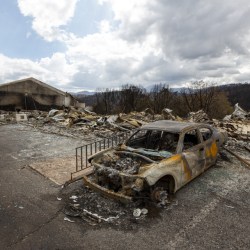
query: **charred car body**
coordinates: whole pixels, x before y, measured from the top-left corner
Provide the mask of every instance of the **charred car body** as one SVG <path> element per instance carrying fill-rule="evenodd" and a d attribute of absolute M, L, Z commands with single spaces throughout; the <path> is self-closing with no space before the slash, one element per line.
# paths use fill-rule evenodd
<path fill-rule="evenodd" d="M 227 140 L 227 135 L 206 124 L 191 123 L 163 120 L 150 123 L 143 126 L 134 133 L 125 143 L 113 148 L 102 151 L 90 157 L 89 160 L 93 167 L 93 173 L 89 176 L 84 176 L 84 183 L 91 188 L 104 194 L 124 202 L 143 197 L 149 197 L 156 201 L 160 200 L 160 196 L 163 190 L 169 193 L 174 193 L 186 184 L 210 167 L 215 164 L 219 147 Z"/>

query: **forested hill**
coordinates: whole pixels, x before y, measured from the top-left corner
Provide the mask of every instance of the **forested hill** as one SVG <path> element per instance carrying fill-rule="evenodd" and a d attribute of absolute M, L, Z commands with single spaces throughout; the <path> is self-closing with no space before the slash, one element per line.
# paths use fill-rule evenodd
<path fill-rule="evenodd" d="M 248 111 L 250 111 L 250 83 L 239 83 L 235 84 L 232 84 L 222 85 L 215 87 L 224 92 L 225 92 L 228 97 L 228 99 L 232 106 L 234 106 L 237 102 L 244 109 Z M 91 95 L 91 94 L 86 95 L 81 93 L 75 93 L 74 96 L 75 96 L 79 99 L 87 104 L 92 106 L 96 104 L 96 99 L 95 94 Z M 174 89 L 169 89 L 175 92 L 181 92 Z"/>
<path fill-rule="evenodd" d="M 235 105 L 237 103 L 244 109 L 248 111 L 250 111 L 250 84 L 248 83 L 240 83 L 236 84 L 231 84 L 218 86 L 219 89 L 226 92 L 228 99 L 232 105 Z"/>

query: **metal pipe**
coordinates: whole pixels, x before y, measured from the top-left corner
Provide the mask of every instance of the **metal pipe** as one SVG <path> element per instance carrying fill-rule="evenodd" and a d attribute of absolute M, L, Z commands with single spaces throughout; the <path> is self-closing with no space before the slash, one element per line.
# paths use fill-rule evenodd
<path fill-rule="evenodd" d="M 78 171 L 78 151 L 76 147 L 76 155 L 75 153 L 76 159 L 76 171 Z M 72 179 L 72 174 L 71 177 Z"/>
<path fill-rule="evenodd" d="M 87 163 L 88 155 L 87 157 L 88 149 L 86 145 L 85 150 L 85 167 L 87 167 Z"/>
<path fill-rule="evenodd" d="M 249 169 L 250 167 L 250 163 L 246 160 L 241 157 L 229 149 L 225 147 L 223 147 L 223 148 L 234 156 L 239 160 L 244 163 L 245 163 L 245 164 Z"/>
<path fill-rule="evenodd" d="M 82 163 L 83 158 L 82 160 L 83 151 L 82 153 L 82 147 L 81 149 L 81 168 L 82 170 L 83 161 Z"/>

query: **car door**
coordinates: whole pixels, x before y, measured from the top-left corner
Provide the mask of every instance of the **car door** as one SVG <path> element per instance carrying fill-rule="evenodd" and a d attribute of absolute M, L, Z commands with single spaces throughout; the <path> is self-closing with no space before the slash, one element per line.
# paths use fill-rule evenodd
<path fill-rule="evenodd" d="M 199 128 L 200 132 L 201 135 L 204 142 L 205 150 L 205 154 L 206 160 L 205 165 L 205 169 L 209 167 L 215 163 L 217 154 L 218 152 L 218 148 L 216 139 L 213 136 L 213 131 L 211 128 L 203 126 Z"/>
<path fill-rule="evenodd" d="M 205 170 L 205 147 L 202 140 L 200 132 L 198 129 L 191 129 L 187 131 L 181 136 L 182 144 L 182 148 L 183 170 L 183 179 L 182 177 L 183 184 L 187 183 Z"/>

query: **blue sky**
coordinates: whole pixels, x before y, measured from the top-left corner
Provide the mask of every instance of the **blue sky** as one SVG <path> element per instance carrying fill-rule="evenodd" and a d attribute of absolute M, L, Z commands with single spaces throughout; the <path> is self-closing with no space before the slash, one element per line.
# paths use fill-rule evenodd
<path fill-rule="evenodd" d="M 0 39 L 0 52 L 9 57 L 28 58 L 36 60 L 42 57 L 51 56 L 54 52 L 58 51 L 65 51 L 65 46 L 57 41 L 48 43 L 34 31 L 32 29 L 32 19 L 29 17 L 25 17 L 21 14 L 17 4 L 17 0 L 2 0 L 0 7 L 0 30 L 1 34 Z"/>
<path fill-rule="evenodd" d="M 250 82 L 250 2 L 246 0 L 215 0 L 211 1 L 193 0 L 165 1 L 161 0 L 139 0 L 135 1 L 107 0 L 2 0 L 0 7 L 0 83 L 3 83 L 31 76 L 61 89 L 70 91 L 94 90 L 98 88 L 116 88 L 128 83 L 150 86 L 156 83 L 166 83 L 174 87 L 183 86 L 193 81 L 203 80 L 215 83 Z"/>
<path fill-rule="evenodd" d="M 105 4 L 101 6 L 97 1 L 82 0 L 77 3 L 77 5 L 73 19 L 71 20 L 69 24 L 66 28 L 68 32 L 72 32 L 78 35 L 79 36 L 84 36 L 98 32 L 98 24 L 101 20 L 106 19 L 112 20 L 113 14 L 111 9 Z"/>

